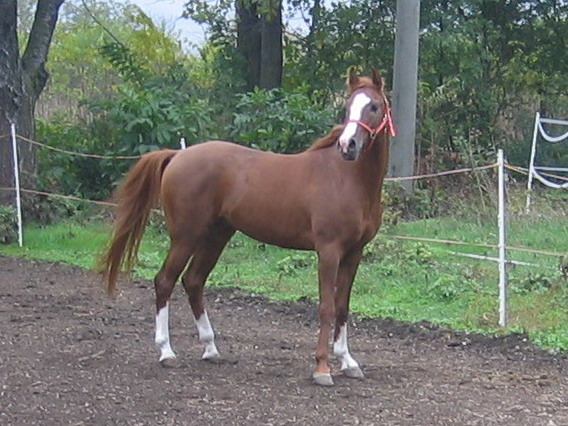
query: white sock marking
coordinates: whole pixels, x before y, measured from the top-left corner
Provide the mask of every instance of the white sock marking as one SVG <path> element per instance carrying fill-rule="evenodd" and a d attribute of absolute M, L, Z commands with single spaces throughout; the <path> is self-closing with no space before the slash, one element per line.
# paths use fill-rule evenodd
<path fill-rule="evenodd" d="M 199 333 L 199 340 L 205 344 L 205 350 L 202 359 L 209 359 L 214 358 L 219 356 L 219 353 L 214 342 L 214 332 L 211 325 L 206 311 L 204 311 L 197 320 L 194 316 L 194 321 Z"/>
<path fill-rule="evenodd" d="M 340 327 L 340 332 L 338 337 L 333 346 L 334 355 L 335 355 L 340 359 L 341 363 L 341 370 L 360 368 L 358 364 L 350 355 L 348 347 L 347 326 L 345 323 L 344 325 Z"/>
<path fill-rule="evenodd" d="M 356 121 L 361 120 L 362 116 L 363 109 L 371 102 L 371 98 L 367 94 L 363 93 L 360 93 L 355 96 L 351 105 L 349 116 L 348 120 L 354 120 Z M 350 140 L 356 133 L 358 125 L 357 123 L 348 123 L 343 130 L 343 131 L 339 138 L 339 143 L 343 151 L 347 150 Z"/>
<path fill-rule="evenodd" d="M 159 360 L 160 362 L 166 359 L 172 359 L 176 357 L 172 349 L 170 344 L 169 327 L 169 305 L 167 302 L 166 305 L 158 311 L 155 320 L 155 343 L 157 347 L 160 351 L 160 356 Z"/>

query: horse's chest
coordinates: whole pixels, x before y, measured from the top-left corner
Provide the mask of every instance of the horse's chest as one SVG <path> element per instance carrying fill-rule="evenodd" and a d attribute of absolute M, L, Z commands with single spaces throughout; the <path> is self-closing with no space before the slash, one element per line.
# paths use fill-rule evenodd
<path fill-rule="evenodd" d="M 382 210 L 379 205 L 377 208 L 370 211 L 369 214 L 365 215 L 364 219 L 362 222 L 362 227 L 360 233 L 361 234 L 360 239 L 362 244 L 366 244 L 374 238 L 377 233 L 381 223 Z"/>
<path fill-rule="evenodd" d="M 378 224 L 372 223 L 367 223 L 362 229 L 360 233 L 360 241 L 363 245 L 366 244 L 373 239 L 377 232 L 379 227 Z"/>

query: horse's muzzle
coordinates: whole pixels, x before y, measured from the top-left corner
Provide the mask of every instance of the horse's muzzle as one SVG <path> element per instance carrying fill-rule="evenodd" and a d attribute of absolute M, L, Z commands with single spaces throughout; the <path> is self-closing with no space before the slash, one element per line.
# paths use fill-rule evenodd
<path fill-rule="evenodd" d="M 339 142 L 337 146 L 343 159 L 349 161 L 353 161 L 357 159 L 358 155 L 357 145 L 354 139 L 352 139 L 354 138 L 350 139 L 346 150 L 345 151 Z"/>

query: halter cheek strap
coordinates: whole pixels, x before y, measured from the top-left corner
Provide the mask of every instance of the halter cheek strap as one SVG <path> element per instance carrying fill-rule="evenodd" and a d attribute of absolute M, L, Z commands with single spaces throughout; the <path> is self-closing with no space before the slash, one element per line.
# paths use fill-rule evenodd
<path fill-rule="evenodd" d="M 387 128 L 389 132 L 392 137 L 396 136 L 396 130 L 392 116 L 390 107 L 387 103 L 385 113 L 382 120 L 377 127 L 374 128 L 374 129 L 364 122 L 359 120 L 349 120 L 345 121 L 345 124 L 354 123 L 359 125 L 369 132 L 370 139 L 372 144 L 379 133 L 386 128 Z"/>

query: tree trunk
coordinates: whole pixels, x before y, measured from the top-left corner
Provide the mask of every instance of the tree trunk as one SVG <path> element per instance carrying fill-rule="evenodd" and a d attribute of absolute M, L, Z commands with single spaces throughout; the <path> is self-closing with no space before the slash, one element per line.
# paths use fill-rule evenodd
<path fill-rule="evenodd" d="M 236 1 L 236 10 L 238 18 L 237 25 L 237 48 L 241 55 L 245 63 L 244 67 L 245 71 L 246 86 L 246 90 L 250 91 L 255 87 L 260 85 L 261 49 L 261 20 L 257 13 L 257 4 L 254 2 L 248 2 Z"/>
<path fill-rule="evenodd" d="M 262 18 L 261 45 L 260 88 L 265 89 L 270 89 L 280 87 L 282 82 L 283 51 L 282 10 L 282 1 L 280 0 L 276 4 L 276 8 L 264 14 Z"/>
<path fill-rule="evenodd" d="M 0 187 L 14 187 L 14 181 L 11 142 L 9 135 L 11 122 L 15 122 L 21 95 L 21 82 L 18 76 L 19 55 L 16 22 L 17 24 L 17 0 L 8 0 L 0 3 Z M 13 193 L 5 190 L 0 190 L 0 204 L 9 204 L 13 199 Z"/>
<path fill-rule="evenodd" d="M 9 134 L 11 123 L 15 123 L 18 134 L 30 139 L 35 138 L 34 113 L 35 105 L 46 84 L 48 77 L 45 65 L 53 33 L 57 20 L 59 9 L 64 0 L 38 0 L 35 16 L 26 47 L 20 58 L 17 35 L 17 0 L 3 0 L 0 5 L 0 187 L 14 187 L 12 144 L 9 137 L 1 137 Z M 35 147 L 30 144 L 20 143 L 18 147 L 22 187 L 35 187 L 36 179 L 36 156 Z M 13 192 L 0 191 L 0 204 L 12 203 Z"/>
<path fill-rule="evenodd" d="M 236 0 L 237 24 L 237 48 L 243 58 L 246 82 L 246 89 L 249 91 L 257 87 L 269 89 L 281 86 L 283 60 L 282 1 L 278 0 L 261 5 L 256 1 Z"/>

